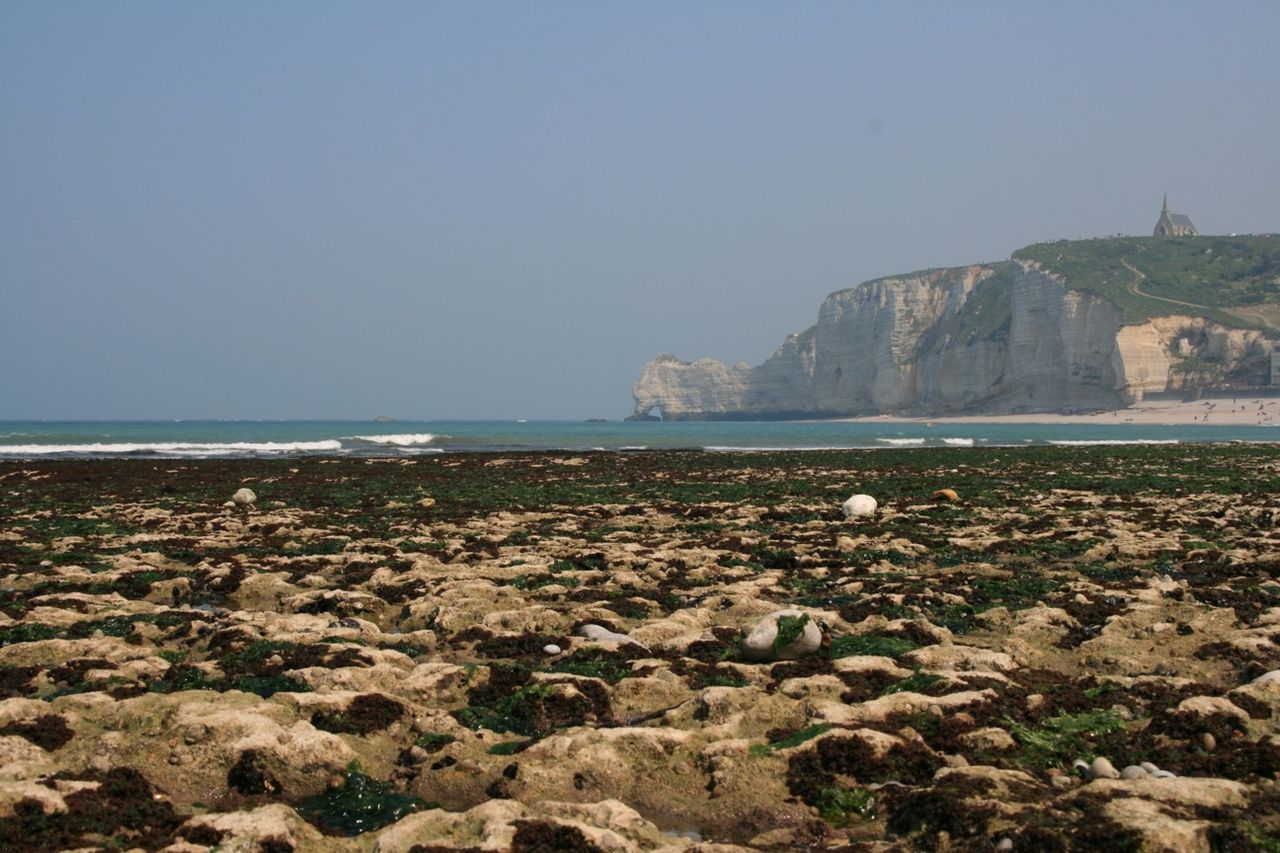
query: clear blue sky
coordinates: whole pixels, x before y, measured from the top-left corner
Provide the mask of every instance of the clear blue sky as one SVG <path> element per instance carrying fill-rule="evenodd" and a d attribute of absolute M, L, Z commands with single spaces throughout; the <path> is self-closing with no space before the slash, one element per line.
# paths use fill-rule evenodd
<path fill-rule="evenodd" d="M 814 320 L 824 295 L 877 275 L 1002 258 L 1030 241 L 1151 231 L 1163 192 L 1208 233 L 1280 231 L 1280 2 L 985 3 L 725 2 L 3 2 L 0 13 L 0 418 L 619 417 L 631 411 L 630 388 L 644 362 L 661 352 L 755 363 Z"/>

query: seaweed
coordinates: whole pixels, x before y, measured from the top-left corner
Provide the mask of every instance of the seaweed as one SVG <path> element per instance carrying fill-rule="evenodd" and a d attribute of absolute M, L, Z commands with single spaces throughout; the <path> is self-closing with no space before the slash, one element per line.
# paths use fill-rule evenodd
<path fill-rule="evenodd" d="M 327 834 L 351 837 L 375 830 L 394 822 L 413 812 L 435 808 L 440 806 L 398 792 L 391 784 L 376 780 L 362 772 L 358 762 L 352 762 L 346 769 L 342 784 L 301 802 L 296 808 L 299 815 Z"/>
<path fill-rule="evenodd" d="M 783 615 L 776 619 L 777 631 L 773 644 L 773 649 L 775 656 L 784 648 L 799 638 L 804 632 L 809 621 L 809 617 L 806 613 L 799 616 Z"/>
<path fill-rule="evenodd" d="M 882 634 L 868 634 L 833 638 L 828 652 L 831 659 L 862 655 L 882 656 L 895 658 L 919 648 L 919 644 L 907 638 Z"/>

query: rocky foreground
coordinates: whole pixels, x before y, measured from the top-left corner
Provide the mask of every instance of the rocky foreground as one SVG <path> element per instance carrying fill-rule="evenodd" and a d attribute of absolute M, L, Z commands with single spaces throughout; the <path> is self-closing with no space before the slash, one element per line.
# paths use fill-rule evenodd
<path fill-rule="evenodd" d="M 1280 453 L 1266 446 L 705 454 L 440 456 L 408 460 L 0 462 L 0 848 L 25 851 L 86 848 L 165 850 L 694 850 L 767 849 L 942 850 L 1280 850 L 1280 506 Z M 876 515 L 845 521 L 840 504 L 854 492 L 877 498 Z M 772 645 L 742 647 L 752 629 L 774 637 Z"/>

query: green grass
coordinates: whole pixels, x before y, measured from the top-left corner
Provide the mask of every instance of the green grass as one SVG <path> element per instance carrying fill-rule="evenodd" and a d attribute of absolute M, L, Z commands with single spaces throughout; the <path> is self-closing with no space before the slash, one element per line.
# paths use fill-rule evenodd
<path fill-rule="evenodd" d="M 976 284 L 948 330 L 951 339 L 965 345 L 1006 335 L 1011 325 L 1012 315 L 1011 287 L 1016 268 L 1012 262 L 1003 262 L 991 265 L 993 273 Z"/>
<path fill-rule="evenodd" d="M 1137 284 L 1140 290 L 1151 295 L 1209 307 L 1196 313 L 1235 327 L 1267 328 L 1259 319 L 1234 314 L 1231 309 L 1280 302 L 1280 238 L 1273 236 L 1224 237 L 1207 236 L 1175 239 L 1153 238 L 1112 238 L 1035 244 L 1014 252 L 1014 259 L 1035 261 L 1048 270 L 1064 277 L 1072 288 L 1097 293 L 1117 305 L 1128 322 L 1139 322 L 1178 311 L 1174 304 L 1132 293 L 1130 287 L 1135 278 L 1127 263 L 1147 276 Z"/>

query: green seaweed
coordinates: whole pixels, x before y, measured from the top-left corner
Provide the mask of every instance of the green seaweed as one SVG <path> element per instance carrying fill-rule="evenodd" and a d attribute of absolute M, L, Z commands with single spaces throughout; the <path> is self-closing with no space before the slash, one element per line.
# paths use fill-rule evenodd
<path fill-rule="evenodd" d="M 342 785 L 305 800 L 297 806 L 297 811 L 304 819 L 326 831 L 349 837 L 356 836 L 386 826 L 413 812 L 439 807 L 438 805 L 399 793 L 390 783 L 378 781 L 360 771 L 358 762 L 352 762 L 346 770 Z"/>
<path fill-rule="evenodd" d="M 816 737 L 832 729 L 833 725 L 826 722 L 809 726 L 781 739 L 765 744 L 755 744 L 749 750 L 749 754 L 759 758 L 780 750 L 792 748 Z"/>
<path fill-rule="evenodd" d="M 886 695 L 901 692 L 926 693 L 932 688 L 945 681 L 943 677 L 938 675 L 916 670 L 912 675 L 891 684 L 882 691 L 880 695 Z"/>
<path fill-rule="evenodd" d="M 835 826 L 845 826 L 852 822 L 853 817 L 868 819 L 875 817 L 877 805 L 877 796 L 875 792 L 865 788 L 824 787 L 818 794 L 815 804 L 820 816 L 829 823 Z"/>
<path fill-rule="evenodd" d="M 1099 737 L 1123 731 L 1125 726 L 1124 720 L 1116 712 L 1109 710 L 1094 710 L 1073 714 L 1060 715 L 1044 720 L 1038 728 L 1032 728 L 1012 720 L 1005 721 L 1012 736 L 1022 747 L 1021 761 L 1027 765 L 1039 767 L 1060 766 L 1076 758 L 1095 758 L 1094 748 Z"/>
<path fill-rule="evenodd" d="M 830 648 L 830 657 L 834 659 L 862 655 L 882 656 L 895 658 L 905 654 L 919 647 L 917 643 L 909 639 L 890 635 L 873 634 L 840 637 L 832 640 Z"/>
<path fill-rule="evenodd" d="M 799 638 L 804 632 L 810 618 L 806 613 L 799 616 L 782 615 L 777 618 L 777 632 L 773 645 L 775 655 L 782 649 L 786 647 Z"/>

